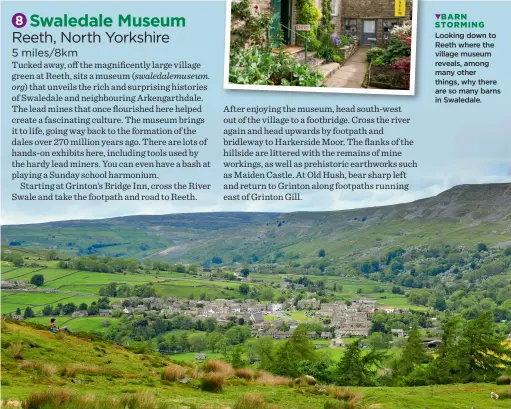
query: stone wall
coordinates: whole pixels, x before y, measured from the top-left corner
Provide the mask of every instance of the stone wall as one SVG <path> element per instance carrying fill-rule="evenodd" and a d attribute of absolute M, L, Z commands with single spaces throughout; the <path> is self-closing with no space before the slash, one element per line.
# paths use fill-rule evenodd
<path fill-rule="evenodd" d="M 394 0 L 341 0 L 340 14 L 337 18 L 336 27 L 339 27 L 339 34 L 345 35 L 345 24 L 346 20 L 356 20 L 356 35 L 360 41 L 362 37 L 362 30 L 363 20 L 376 20 L 376 33 L 377 43 L 380 44 L 384 42 L 384 22 L 388 23 L 401 24 L 405 21 L 411 20 L 412 16 L 412 2 L 407 0 L 406 5 L 406 16 L 402 18 L 394 17 L 395 8 L 395 4 Z"/>

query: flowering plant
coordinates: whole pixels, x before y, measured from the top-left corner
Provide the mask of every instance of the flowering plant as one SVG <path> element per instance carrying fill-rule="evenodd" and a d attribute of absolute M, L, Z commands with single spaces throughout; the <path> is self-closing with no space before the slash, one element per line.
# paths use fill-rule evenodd
<path fill-rule="evenodd" d="M 406 35 L 410 37 L 411 37 L 412 33 L 412 26 L 409 24 L 404 24 L 399 26 L 395 26 L 392 30 L 391 34 L 394 38 L 395 37 L 402 35 Z"/>
<path fill-rule="evenodd" d="M 410 88 L 410 79 L 411 63 L 411 59 L 408 55 L 407 57 L 401 57 L 396 59 L 392 64 L 393 69 L 400 71 L 403 75 L 403 80 L 405 88 L 408 89 Z"/>
<path fill-rule="evenodd" d="M 338 35 L 334 33 L 330 37 L 334 46 L 337 47 L 340 45 L 341 45 L 342 42 Z"/>

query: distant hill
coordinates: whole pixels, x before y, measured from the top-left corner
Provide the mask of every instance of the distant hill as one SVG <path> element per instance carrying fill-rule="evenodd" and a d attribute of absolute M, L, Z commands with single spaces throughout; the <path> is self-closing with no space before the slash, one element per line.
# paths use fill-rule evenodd
<path fill-rule="evenodd" d="M 459 185 L 434 197 L 403 204 L 381 207 L 325 212 L 265 213 L 200 213 L 153 216 L 131 216 L 99 220 L 63 221 L 40 224 L 2 227 L 2 244 L 33 248 L 53 248 L 73 254 L 93 254 L 142 258 L 147 257 L 171 261 L 201 263 L 214 257 L 220 257 L 226 264 L 236 261 L 259 261 L 272 262 L 281 257 L 313 257 L 322 248 L 340 263 L 372 255 L 393 247 L 426 244 L 473 244 L 483 240 L 490 246 L 511 246 L 511 183 L 501 184 Z"/>

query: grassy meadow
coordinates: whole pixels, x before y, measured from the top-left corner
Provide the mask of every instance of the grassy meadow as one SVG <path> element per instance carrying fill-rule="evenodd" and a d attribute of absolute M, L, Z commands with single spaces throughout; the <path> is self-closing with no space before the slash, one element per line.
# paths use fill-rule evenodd
<path fill-rule="evenodd" d="M 154 408 L 161 404 L 174 409 L 221 409 L 234 408 L 236 400 L 248 392 L 257 393 L 274 409 L 323 409 L 326 401 L 334 400 L 331 390 L 320 392 L 318 387 L 296 384 L 287 380 L 267 375 L 250 380 L 237 377 L 229 367 L 222 367 L 223 389 L 217 393 L 202 391 L 200 385 L 200 378 L 204 376 L 202 365 L 191 363 L 180 366 L 182 373 L 186 373 L 190 383 L 184 384 L 176 381 L 162 379 L 162 374 L 169 365 L 175 366 L 170 359 L 155 355 L 136 354 L 126 349 L 99 339 L 70 335 L 63 336 L 26 324 L 2 322 L 2 400 L 22 401 L 35 392 L 62 391 L 80 396 L 88 395 L 87 399 L 105 400 L 125 395 L 142 396 L 153 406 L 139 406 L 143 408 Z M 406 388 L 377 387 L 373 388 L 349 388 L 349 394 L 356 408 L 377 409 L 469 409 L 473 406 L 479 409 L 509 409 L 511 401 L 507 399 L 490 400 L 490 391 L 504 394 L 506 387 L 492 384 L 468 384 Z"/>

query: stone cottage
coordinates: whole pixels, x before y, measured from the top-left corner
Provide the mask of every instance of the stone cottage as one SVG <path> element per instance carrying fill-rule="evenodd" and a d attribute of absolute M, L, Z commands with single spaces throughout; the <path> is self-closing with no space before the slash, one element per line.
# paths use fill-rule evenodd
<path fill-rule="evenodd" d="M 360 45 L 372 45 L 376 44 L 380 45 L 390 40 L 390 34 L 394 26 L 403 24 L 406 21 L 412 20 L 412 1 L 408 0 L 332 0 L 339 2 L 339 15 L 335 18 L 336 29 L 337 33 L 350 37 L 356 37 Z"/>
<path fill-rule="evenodd" d="M 381 45 L 390 39 L 390 32 L 395 25 L 400 25 L 404 22 L 412 20 L 412 0 L 332 0 L 332 24 L 336 25 L 336 34 L 356 38 L 359 45 Z M 272 35 L 278 32 L 279 25 L 283 30 L 284 40 L 286 44 L 292 45 L 296 43 L 297 6 L 298 0 L 250 0 L 253 7 L 254 13 L 261 13 L 273 10 L 279 14 L 274 21 L 274 26 L 271 31 Z M 322 11 L 322 0 L 314 0 L 317 8 Z M 237 20 L 231 21 L 232 27 L 240 26 Z M 232 0 L 235 2 L 240 0 Z"/>

